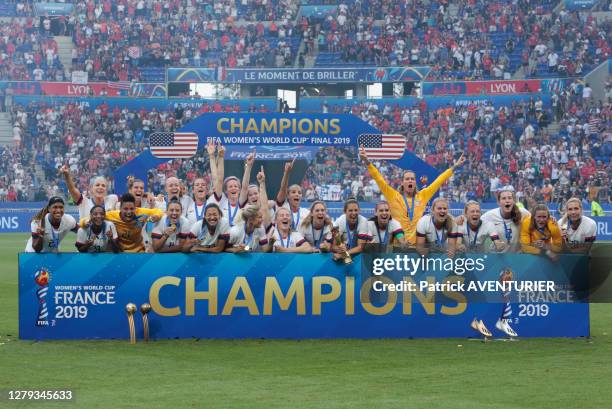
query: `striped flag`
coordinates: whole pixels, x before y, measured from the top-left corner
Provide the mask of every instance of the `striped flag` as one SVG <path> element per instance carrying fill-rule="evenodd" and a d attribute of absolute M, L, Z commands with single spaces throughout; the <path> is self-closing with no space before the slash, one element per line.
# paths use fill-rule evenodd
<path fill-rule="evenodd" d="M 129 57 L 133 59 L 137 59 L 141 57 L 141 48 L 138 46 L 130 46 L 127 51 Z"/>
<path fill-rule="evenodd" d="M 404 154 L 406 146 L 406 141 L 405 136 L 401 135 L 371 134 L 361 134 L 358 138 L 358 147 L 364 146 L 369 159 L 380 159 L 393 160 L 401 158 Z"/>
<path fill-rule="evenodd" d="M 111 89 L 116 89 L 129 90 L 131 87 L 131 81 L 118 81 L 114 82 L 110 81 L 107 81 L 107 86 Z"/>
<path fill-rule="evenodd" d="M 198 145 L 198 134 L 191 132 L 156 132 L 150 135 L 150 148 L 151 152 L 155 157 L 162 158 L 188 158 L 192 156 L 196 153 Z"/>

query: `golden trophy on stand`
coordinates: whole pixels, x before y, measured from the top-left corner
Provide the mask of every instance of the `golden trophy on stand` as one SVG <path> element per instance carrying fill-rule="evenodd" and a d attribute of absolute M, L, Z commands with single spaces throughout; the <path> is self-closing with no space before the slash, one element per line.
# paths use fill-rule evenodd
<path fill-rule="evenodd" d="M 136 337 L 134 319 L 134 314 L 136 311 L 136 305 L 132 303 L 128 303 L 126 306 L 126 311 L 128 319 L 130 336 L 130 343 L 132 344 L 136 344 Z"/>
<path fill-rule="evenodd" d="M 145 342 L 148 342 L 149 338 L 149 331 L 148 314 L 151 310 L 152 306 L 148 303 L 143 303 L 140 307 L 141 315 L 142 313 L 143 327 L 143 337 Z"/>
<path fill-rule="evenodd" d="M 343 243 L 341 235 L 339 232 L 339 228 L 335 225 L 332 229 L 332 242 L 337 246 L 342 245 Z M 342 259 L 344 263 L 345 264 L 352 264 L 352 258 L 350 254 L 349 254 L 347 250 L 345 250 L 340 253 L 335 253 L 340 255 L 340 259 Z"/>

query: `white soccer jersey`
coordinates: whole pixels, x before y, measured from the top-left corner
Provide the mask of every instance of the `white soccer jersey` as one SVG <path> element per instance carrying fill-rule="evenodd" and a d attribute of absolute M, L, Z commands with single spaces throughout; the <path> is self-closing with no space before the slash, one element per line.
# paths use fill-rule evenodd
<path fill-rule="evenodd" d="M 183 209 L 185 212 L 184 216 L 188 219 L 192 226 L 197 222 L 203 220 L 206 206 L 207 202 L 203 202 L 200 206 L 194 201 L 192 201 L 191 205 L 185 209 Z"/>
<path fill-rule="evenodd" d="M 81 196 L 77 202 L 79 213 L 79 220 L 90 216 L 90 211 L 95 205 L 92 199 L 81 194 Z M 119 200 L 116 194 L 111 194 L 104 197 L 104 207 L 106 211 L 113 210 L 117 208 Z"/>
<path fill-rule="evenodd" d="M 181 204 L 182 209 L 182 213 L 180 214 L 184 217 L 187 217 L 190 208 L 193 207 L 193 203 L 194 203 L 193 199 L 189 196 L 182 196 L 179 200 Z M 164 213 L 167 209 L 167 202 L 166 198 L 162 201 L 156 201 L 155 203 L 155 207 L 160 209 L 164 211 Z"/>
<path fill-rule="evenodd" d="M 91 226 L 84 228 L 78 228 L 76 244 L 85 244 L 88 240 L 93 239 L 94 241 L 92 245 L 87 250 L 87 252 L 92 253 L 104 252 L 113 250 L 112 249 L 106 232 L 111 231 L 113 239 L 117 241 L 118 235 L 114 223 L 105 220 L 102 230 L 99 234 L 95 234 L 92 230 Z"/>
<path fill-rule="evenodd" d="M 298 231 L 304 238 L 309 244 L 315 248 L 319 248 L 324 242 L 331 243 L 331 229 L 329 225 L 325 224 L 322 229 L 315 229 L 312 223 L 305 227 L 304 223 L 301 223 L 298 229 Z"/>
<path fill-rule="evenodd" d="M 485 222 L 481 220 L 476 230 L 474 230 L 470 227 L 466 219 L 463 224 L 458 227 L 458 232 L 462 237 L 464 246 L 467 250 L 476 252 L 485 251 L 484 243 L 487 238 L 491 238 L 493 240 L 499 240 L 499 235 L 493 224 L 489 222 Z"/>
<path fill-rule="evenodd" d="M 277 203 L 277 207 L 283 207 L 290 211 L 291 217 L 292 222 L 291 227 L 293 231 L 297 231 L 302 221 L 308 217 L 310 213 L 309 209 L 301 207 L 299 207 L 297 212 L 293 212 L 287 200 L 280 206 Z"/>
<path fill-rule="evenodd" d="M 491 223 L 500 240 L 509 245 L 501 252 L 512 252 L 517 251 L 520 247 L 520 222 L 518 225 L 513 223 L 511 219 L 503 219 L 501 215 L 501 210 L 499 207 L 488 211 L 480 217 L 482 221 Z M 526 209 L 519 208 L 523 218 L 531 215 Z"/>
<path fill-rule="evenodd" d="M 220 219 L 212 234 L 204 223 L 204 219 L 197 222 L 191 227 L 190 236 L 198 239 L 198 245 L 208 247 L 215 247 L 219 239 L 225 240 L 226 244 L 229 240 L 230 234 L 230 227 L 226 219 Z"/>
<path fill-rule="evenodd" d="M 70 231 L 74 231 L 77 225 L 76 220 L 70 215 L 63 214 L 59 228 L 56 229 L 51 225 L 49 213 L 45 217 L 45 226 L 43 236 L 43 244 L 41 252 L 46 253 L 57 253 L 59 250 L 59 246 L 66 234 Z M 37 237 L 37 230 L 40 224 L 39 221 L 31 221 L 31 229 L 32 237 L 30 237 L 26 245 L 25 252 L 35 252 L 35 251 L 32 245 L 34 237 Z"/>
<path fill-rule="evenodd" d="M 220 208 L 223 214 L 223 218 L 227 220 L 229 225 L 233 226 L 239 222 L 239 220 L 236 216 L 241 206 L 237 201 L 235 205 L 231 205 L 225 193 L 222 193 L 220 198 L 214 193 L 208 198 L 207 203 L 216 203 Z"/>
<path fill-rule="evenodd" d="M 272 236 L 275 240 L 273 247 L 273 251 L 277 251 L 278 248 L 294 248 L 299 247 L 305 243 L 306 241 L 303 235 L 299 232 L 295 231 L 291 231 L 288 237 L 283 239 L 278 229 L 275 228 L 273 231 Z"/>
<path fill-rule="evenodd" d="M 256 228 L 249 236 L 246 232 L 246 223 L 241 223 L 234 226 L 230 228 L 230 235 L 229 242 L 231 245 L 235 245 L 244 244 L 249 246 L 253 252 L 254 251 L 258 250 L 260 246 L 265 246 L 268 242 L 267 236 L 264 228 L 260 227 Z"/>
<path fill-rule="evenodd" d="M 403 229 L 401 225 L 397 220 L 391 219 L 387 225 L 386 229 L 378 229 L 374 221 L 370 220 L 368 222 L 369 235 L 372 237 L 370 243 L 382 243 L 389 244 L 392 238 L 404 233 Z"/>
<path fill-rule="evenodd" d="M 342 242 L 347 244 L 347 248 L 352 248 L 356 247 L 359 239 L 367 241 L 370 241 L 371 239 L 368 226 L 368 221 L 364 216 L 359 215 L 357 225 L 355 229 L 348 231 L 348 226 L 346 218 L 346 215 L 342 214 L 334 223 L 334 226 L 338 228 L 341 239 L 342 237 Z"/>
<path fill-rule="evenodd" d="M 163 247 L 172 247 L 177 245 L 181 239 L 188 237 L 190 233 L 190 228 L 191 226 L 189 222 L 185 217 L 181 216 L 177 224 L 175 232 L 168 237 L 165 242 Z M 164 215 L 155 225 L 151 234 L 153 239 L 159 239 L 163 236 L 164 232 L 170 225 L 170 221 L 167 215 Z"/>
<path fill-rule="evenodd" d="M 416 230 L 416 235 L 419 237 L 425 237 L 428 244 L 433 244 L 439 246 L 446 246 L 448 238 L 456 238 L 460 236 L 457 230 L 457 227 L 454 223 L 452 230 L 448 232 L 445 227 L 438 229 L 435 225 L 431 214 L 423 216 L 417 223 Z"/>
<path fill-rule="evenodd" d="M 568 244 L 574 244 L 591 243 L 596 240 L 597 226 L 596 222 L 592 219 L 586 216 L 582 216 L 578 227 L 574 230 L 571 223 L 568 220 L 566 229 L 567 231 L 567 240 Z M 561 225 L 561 220 L 558 221 L 559 225 Z"/>

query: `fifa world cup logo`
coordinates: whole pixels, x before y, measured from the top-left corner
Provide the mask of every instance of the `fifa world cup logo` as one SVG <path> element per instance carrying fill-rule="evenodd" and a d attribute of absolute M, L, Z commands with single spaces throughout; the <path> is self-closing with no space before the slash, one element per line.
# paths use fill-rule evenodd
<path fill-rule="evenodd" d="M 38 299 L 39 303 L 39 307 L 38 314 L 36 322 L 36 326 L 49 326 L 48 317 L 48 312 L 46 299 L 48 292 L 48 284 L 50 280 L 50 274 L 46 269 L 42 268 L 35 273 L 34 278 L 35 283 L 39 286 L 36 292 Z"/>

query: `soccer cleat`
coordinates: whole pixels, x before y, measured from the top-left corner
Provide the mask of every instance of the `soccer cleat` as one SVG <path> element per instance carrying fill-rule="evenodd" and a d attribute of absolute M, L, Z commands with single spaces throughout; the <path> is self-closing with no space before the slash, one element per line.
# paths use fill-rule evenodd
<path fill-rule="evenodd" d="M 509 322 L 509 320 L 500 318 L 495 325 L 497 329 L 507 334 L 508 336 L 512 337 L 516 337 L 519 335 L 510 327 Z"/>
<path fill-rule="evenodd" d="M 478 320 L 474 318 L 471 324 L 472 328 L 477 331 L 481 334 L 486 337 L 491 337 L 492 335 L 488 329 L 487 329 L 482 320 Z"/>

